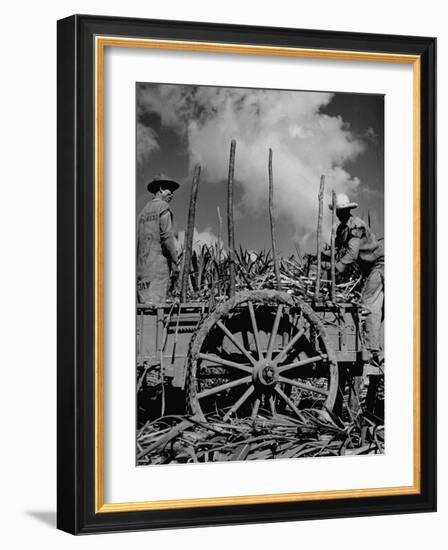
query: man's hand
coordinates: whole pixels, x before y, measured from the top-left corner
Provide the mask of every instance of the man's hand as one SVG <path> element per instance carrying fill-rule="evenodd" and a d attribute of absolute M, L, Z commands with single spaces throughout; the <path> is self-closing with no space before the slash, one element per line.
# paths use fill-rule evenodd
<path fill-rule="evenodd" d="M 322 261 L 321 263 L 321 267 L 323 270 L 327 270 L 331 269 L 331 262 L 326 261 Z"/>
<path fill-rule="evenodd" d="M 171 281 L 170 282 L 170 287 L 169 289 L 170 293 L 174 293 L 173 292 L 176 288 L 178 283 L 180 272 L 180 270 L 178 264 L 173 262 L 170 266 L 170 277 Z"/>

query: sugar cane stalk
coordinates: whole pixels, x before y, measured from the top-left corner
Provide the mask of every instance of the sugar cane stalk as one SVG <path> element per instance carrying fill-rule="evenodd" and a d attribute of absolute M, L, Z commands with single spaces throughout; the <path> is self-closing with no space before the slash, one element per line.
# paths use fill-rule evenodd
<path fill-rule="evenodd" d="M 320 185 L 318 199 L 319 203 L 318 214 L 317 237 L 317 266 L 316 283 L 314 299 L 317 301 L 320 296 L 321 272 L 321 251 L 322 243 L 321 245 L 322 235 L 322 226 L 323 206 L 323 202 L 325 182 L 325 174 L 321 174 Z"/>
<path fill-rule="evenodd" d="M 234 229 L 233 195 L 234 177 L 235 152 L 236 146 L 236 141 L 232 139 L 231 143 L 229 163 L 228 180 L 227 209 L 228 235 L 229 261 L 229 297 L 233 297 L 235 293 L 235 252 Z"/>
<path fill-rule="evenodd" d="M 221 252 L 222 232 L 222 218 L 219 206 L 217 208 L 218 229 L 218 235 L 219 255 L 219 260 L 221 257 Z"/>
<path fill-rule="evenodd" d="M 334 302 L 335 300 L 336 285 L 335 270 L 335 247 L 336 225 L 336 195 L 333 189 L 332 194 L 332 214 L 331 237 L 331 254 L 330 258 L 331 264 L 331 301 Z"/>
<path fill-rule="evenodd" d="M 196 164 L 194 171 L 194 175 L 192 183 L 189 208 L 188 214 L 187 229 L 185 237 L 184 255 L 184 259 L 182 271 L 181 286 L 181 301 L 185 303 L 186 299 L 190 269 L 195 221 L 196 205 L 201 168 L 199 164 Z"/>
<path fill-rule="evenodd" d="M 217 207 L 218 227 L 218 269 L 217 277 L 218 281 L 218 296 L 221 296 L 221 269 L 222 247 L 222 218 L 219 206 Z"/>
<path fill-rule="evenodd" d="M 270 227 L 271 235 L 272 251 L 274 267 L 274 271 L 277 283 L 278 290 L 281 290 L 281 284 L 279 268 L 277 254 L 276 249 L 275 226 L 274 214 L 273 195 L 273 176 L 272 159 L 273 155 L 271 147 L 269 150 L 269 163 L 268 167 L 269 181 L 269 209 Z"/>

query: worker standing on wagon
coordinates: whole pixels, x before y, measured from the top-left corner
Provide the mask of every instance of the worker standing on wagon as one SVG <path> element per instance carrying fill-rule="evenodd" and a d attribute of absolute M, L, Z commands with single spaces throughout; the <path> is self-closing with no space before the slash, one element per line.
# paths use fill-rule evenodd
<path fill-rule="evenodd" d="M 350 264 L 357 263 L 365 278 L 361 298 L 363 307 L 365 311 L 365 340 L 366 347 L 370 354 L 369 364 L 374 367 L 382 366 L 383 356 L 380 344 L 381 324 L 384 317 L 384 245 L 383 240 L 378 240 L 368 225 L 361 218 L 353 216 L 351 211 L 358 206 L 356 202 L 351 202 L 347 194 L 338 194 L 336 198 L 336 215 L 340 223 L 336 232 L 335 245 L 337 256 L 337 261 L 335 265 L 336 272 L 343 273 Z"/>
<path fill-rule="evenodd" d="M 162 174 L 157 176 L 147 184 L 147 188 L 150 193 L 154 194 L 154 198 L 147 203 L 137 218 L 137 288 L 138 302 L 159 305 L 163 303 L 166 299 L 170 276 L 175 277 L 178 273 L 178 260 L 176 242 L 173 224 L 173 215 L 169 205 L 173 197 L 173 192 L 179 188 L 179 183 Z"/>

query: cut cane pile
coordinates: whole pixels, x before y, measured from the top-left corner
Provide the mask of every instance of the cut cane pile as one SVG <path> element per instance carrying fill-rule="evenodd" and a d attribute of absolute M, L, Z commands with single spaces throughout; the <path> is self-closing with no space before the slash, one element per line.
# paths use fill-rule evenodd
<path fill-rule="evenodd" d="M 137 432 L 137 465 L 180 463 L 203 463 L 208 462 L 331 456 L 374 454 L 384 454 L 384 427 L 362 416 L 345 423 L 326 412 L 314 409 L 301 410 L 302 418 L 298 420 L 278 414 L 275 418 L 258 416 L 255 422 L 251 418 L 235 420 L 231 423 L 224 423 L 210 415 L 206 420 L 193 416 L 169 415 L 147 423 Z"/>
<path fill-rule="evenodd" d="M 216 243 L 212 245 L 203 244 L 193 251 L 188 284 L 187 301 L 206 301 L 213 300 L 220 301 L 226 299 L 228 291 L 229 268 L 230 258 L 223 246 Z M 234 254 L 234 259 L 236 279 L 236 291 L 268 289 L 277 289 L 277 282 L 274 271 L 274 262 L 270 251 L 251 252 L 240 247 Z M 314 296 L 316 281 L 316 255 L 308 254 L 301 260 L 294 256 L 278 258 L 281 283 L 282 290 L 309 300 Z M 335 302 L 341 302 L 358 304 L 360 298 L 361 276 L 355 264 L 348 269 L 342 280 L 339 276 L 335 290 Z M 321 301 L 330 301 L 331 290 L 330 273 L 322 270 L 320 297 Z M 178 288 L 172 288 L 172 298 L 177 298 L 179 294 Z"/>

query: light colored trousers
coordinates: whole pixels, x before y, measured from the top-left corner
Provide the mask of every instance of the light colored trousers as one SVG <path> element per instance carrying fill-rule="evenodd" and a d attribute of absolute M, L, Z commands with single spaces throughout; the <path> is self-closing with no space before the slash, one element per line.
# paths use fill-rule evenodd
<path fill-rule="evenodd" d="M 154 277 L 150 280 L 146 279 L 138 281 L 137 285 L 138 297 L 138 302 L 142 304 L 161 305 L 165 302 L 168 288 L 169 279 L 169 275 L 164 275 L 166 276 Z"/>
<path fill-rule="evenodd" d="M 152 252 L 149 257 L 147 269 L 138 276 L 137 284 L 138 302 L 142 304 L 146 304 L 159 305 L 163 304 L 166 300 L 167 293 L 170 280 L 170 271 L 166 257 L 162 253 Z"/>
<path fill-rule="evenodd" d="M 365 340 L 366 348 L 372 353 L 382 357 L 381 332 L 381 324 L 384 318 L 384 263 L 379 263 L 373 267 L 366 280 L 362 292 L 361 300 L 366 313 L 365 318 Z"/>

